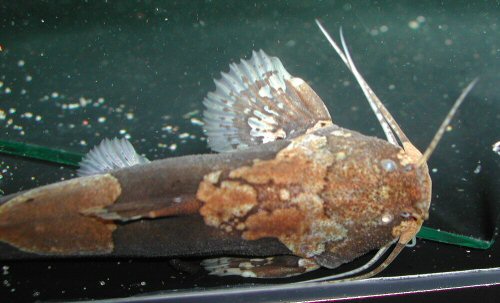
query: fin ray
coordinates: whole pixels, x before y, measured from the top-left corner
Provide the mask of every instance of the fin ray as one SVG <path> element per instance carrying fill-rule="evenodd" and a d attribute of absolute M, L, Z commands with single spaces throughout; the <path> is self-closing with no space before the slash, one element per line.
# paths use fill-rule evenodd
<path fill-rule="evenodd" d="M 100 144 L 96 146 L 88 153 L 84 157 L 80 163 L 80 167 L 77 172 L 78 176 L 85 176 L 104 173 L 115 169 L 129 167 L 139 164 L 143 164 L 151 162 L 147 158 L 137 153 L 129 141 L 125 139 L 115 138 L 111 140 L 105 138 Z"/>
<path fill-rule="evenodd" d="M 210 275 L 223 276 L 234 275 L 253 278 L 284 278 L 299 275 L 319 268 L 319 266 L 312 260 L 289 255 L 284 255 L 282 256 L 274 256 L 263 258 L 249 258 L 227 257 L 208 259 L 202 261 L 201 265 L 208 271 Z"/>

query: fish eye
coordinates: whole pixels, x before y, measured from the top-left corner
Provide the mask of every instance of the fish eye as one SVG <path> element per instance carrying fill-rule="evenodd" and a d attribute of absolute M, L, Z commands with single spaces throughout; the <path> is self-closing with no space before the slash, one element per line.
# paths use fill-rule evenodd
<path fill-rule="evenodd" d="M 411 215 L 409 212 L 405 211 L 404 211 L 400 213 L 401 217 L 406 219 L 410 217 Z"/>
<path fill-rule="evenodd" d="M 392 171 L 396 170 L 397 166 L 395 162 L 393 160 L 389 159 L 385 159 L 381 160 L 381 165 L 384 170 L 388 172 L 392 172 Z"/>

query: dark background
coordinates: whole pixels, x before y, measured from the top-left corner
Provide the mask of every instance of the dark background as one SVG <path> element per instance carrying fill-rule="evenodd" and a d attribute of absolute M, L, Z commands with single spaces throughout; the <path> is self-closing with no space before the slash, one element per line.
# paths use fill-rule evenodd
<path fill-rule="evenodd" d="M 0 1 L 0 138 L 37 144 L 83 153 L 106 137 L 128 137 L 138 151 L 153 159 L 208 152 L 201 128 L 190 118 L 201 118 L 203 96 L 214 87 L 212 79 L 228 69 L 228 63 L 250 56 L 252 50 L 264 49 L 268 54 L 279 57 L 289 72 L 307 81 L 327 104 L 335 123 L 368 134 L 383 137 L 382 131 L 354 79 L 314 24 L 314 18 L 320 18 L 335 38 L 341 25 L 357 66 L 415 145 L 424 150 L 462 88 L 477 76 L 481 80 L 468 97 L 429 163 L 434 191 L 430 217 L 425 226 L 489 240 L 495 236 L 500 206 L 500 156 L 492 152 L 492 144 L 500 140 L 499 123 L 500 64 L 499 1 L 285 1 L 267 2 L 255 1 L 67 1 Z M 285 283 L 300 279 L 272 281 L 209 277 L 203 272 L 179 273 L 163 259 L 0 261 L 2 269 L 0 297 L 23 301 L 85 299 L 120 297 L 155 291 L 230 286 L 252 283 Z M 499 266 L 499 243 L 487 252 L 420 240 L 414 248 L 408 249 L 382 274 L 388 276 L 448 271 Z M 0 156 L 0 189 L 6 194 L 73 177 L 74 169 L 8 156 Z M 299 279 L 331 274 L 326 269 Z"/>

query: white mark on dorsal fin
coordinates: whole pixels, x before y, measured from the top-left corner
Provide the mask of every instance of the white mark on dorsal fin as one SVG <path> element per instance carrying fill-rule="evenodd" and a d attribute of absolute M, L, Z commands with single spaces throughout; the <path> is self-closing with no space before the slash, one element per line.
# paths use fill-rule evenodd
<path fill-rule="evenodd" d="M 85 176 L 104 173 L 115 169 L 124 168 L 140 164 L 150 163 L 150 161 L 137 153 L 129 141 L 125 139 L 113 138 L 115 139 L 105 139 L 98 145 L 94 147 L 91 151 L 86 154 L 80 163 L 80 167 L 77 172 L 78 176 Z"/>

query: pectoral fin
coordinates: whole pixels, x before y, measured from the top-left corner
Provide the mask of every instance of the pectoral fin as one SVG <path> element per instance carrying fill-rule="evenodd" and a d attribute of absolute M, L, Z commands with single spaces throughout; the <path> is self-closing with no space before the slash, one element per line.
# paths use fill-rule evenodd
<path fill-rule="evenodd" d="M 312 260 L 289 255 L 283 256 L 276 256 L 264 258 L 244 258 L 228 257 L 211 259 L 207 259 L 202 262 L 202 266 L 208 271 L 210 275 L 224 276 L 231 275 L 236 275 L 244 277 L 261 278 L 284 278 L 302 274 L 317 269 L 321 266 L 318 265 Z"/>
<path fill-rule="evenodd" d="M 216 85 L 216 90 L 209 93 L 203 102 L 206 108 L 204 112 L 204 129 L 208 137 L 208 143 L 212 150 L 222 152 L 237 150 L 277 140 L 293 138 L 303 134 L 309 129 L 316 126 L 326 126 L 332 123 L 328 110 L 321 99 L 306 82 L 289 74 L 278 58 L 269 56 L 261 50 L 252 54 L 252 58 L 248 60 L 241 60 L 240 64 L 231 63 L 229 73 L 221 73 L 222 78 L 214 81 Z"/>

